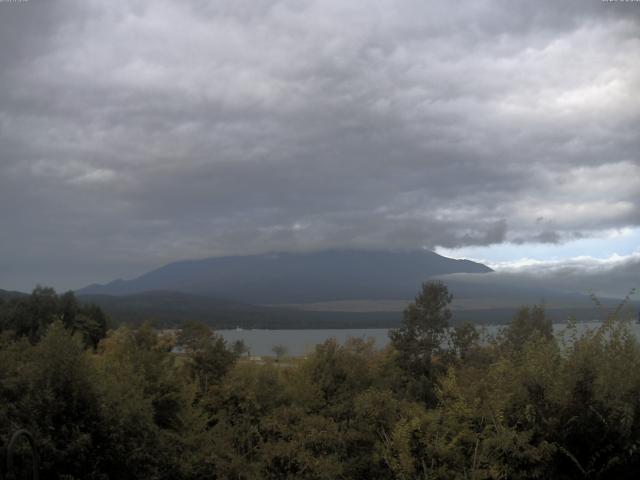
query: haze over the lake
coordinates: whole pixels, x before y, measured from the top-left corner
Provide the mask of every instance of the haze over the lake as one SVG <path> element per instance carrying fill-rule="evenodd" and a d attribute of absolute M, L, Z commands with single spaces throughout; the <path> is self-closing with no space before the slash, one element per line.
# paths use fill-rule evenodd
<path fill-rule="evenodd" d="M 638 285 L 640 266 L 640 2 L 604 2 L 599 0 L 458 2 L 367 0 L 290 0 L 166 1 L 33 0 L 0 3 L 0 288 L 30 290 L 37 282 L 63 289 L 137 275 L 174 260 L 222 255 L 343 248 L 434 250 L 445 255 L 474 259 L 513 275 L 541 276 L 564 285 L 585 277 L 593 288 L 619 292 Z"/>

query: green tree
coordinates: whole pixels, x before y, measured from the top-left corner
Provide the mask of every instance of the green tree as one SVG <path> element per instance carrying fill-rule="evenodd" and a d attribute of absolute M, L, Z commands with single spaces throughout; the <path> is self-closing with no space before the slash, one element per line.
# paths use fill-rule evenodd
<path fill-rule="evenodd" d="M 108 320 L 101 308 L 93 304 L 83 305 L 79 304 L 73 292 L 68 292 L 62 295 L 58 296 L 53 288 L 37 286 L 29 296 L 12 298 L 0 307 L 0 331 L 12 332 L 15 337 L 26 337 L 33 343 L 37 343 L 46 332 L 48 328 L 54 321 L 58 320 L 73 333 L 78 332 L 86 345 L 95 348 L 100 340 L 106 336 Z"/>
<path fill-rule="evenodd" d="M 249 355 L 250 353 L 250 349 L 248 345 L 241 339 L 237 339 L 239 340 L 234 341 L 231 347 L 231 349 L 236 356 L 239 357 L 243 356 L 245 354 Z"/>
<path fill-rule="evenodd" d="M 286 346 L 282 345 L 276 345 L 272 348 L 272 352 L 276 355 L 276 361 L 280 361 L 287 354 L 287 350 Z"/>
<path fill-rule="evenodd" d="M 209 326 L 201 322 L 193 321 L 186 321 L 181 326 L 177 338 L 177 344 L 182 347 L 188 352 L 192 352 L 200 350 L 206 347 L 211 341 L 214 335 L 214 333 Z"/>
<path fill-rule="evenodd" d="M 76 478 L 90 478 L 98 468 L 99 459 L 94 457 L 94 448 L 98 447 L 103 438 L 100 405 L 94 378 L 94 373 L 80 335 L 74 335 L 58 320 L 51 324 L 41 342 L 33 348 L 33 353 L 29 363 L 22 366 L 29 383 L 29 392 L 22 401 L 23 414 L 31 418 L 31 424 L 22 424 L 34 431 L 41 447 L 42 473 L 43 478 L 54 478 L 58 475 L 66 474 Z"/>
<path fill-rule="evenodd" d="M 219 383 L 225 375 L 237 361 L 238 355 L 227 347 L 225 340 L 220 336 L 215 334 L 209 327 L 202 323 L 190 321 L 183 324 L 182 328 L 177 340 L 178 344 L 186 350 L 188 361 L 186 366 L 192 378 L 198 382 L 201 392 L 206 392 L 210 386 Z"/>
<path fill-rule="evenodd" d="M 397 353 L 397 362 L 405 373 L 409 389 L 414 396 L 430 404 L 435 401 L 433 385 L 435 375 L 434 366 L 434 356 L 442 350 L 442 346 L 451 316 L 449 305 L 453 298 L 444 283 L 437 281 L 423 283 L 421 292 L 417 295 L 414 302 L 405 309 L 401 327 L 390 332 L 391 342 Z"/>
<path fill-rule="evenodd" d="M 451 341 L 454 352 L 462 362 L 467 360 L 471 355 L 479 350 L 480 333 L 476 327 L 471 322 L 466 322 L 461 325 L 455 326 L 450 333 Z"/>
<path fill-rule="evenodd" d="M 207 478 L 202 471 L 211 468 L 204 449 L 209 443 L 206 430 L 207 418 L 196 402 L 196 387 L 185 375 L 175 355 L 170 353 L 171 344 L 166 337 L 160 336 L 148 323 L 134 330 L 128 327 L 120 327 L 101 342 L 97 354 L 93 357 L 98 375 L 106 441 L 101 455 L 105 464 L 103 470 L 110 478 L 133 479 L 141 478 L 162 479 L 176 479 Z"/>
<path fill-rule="evenodd" d="M 108 317 L 100 307 L 94 304 L 88 304 L 80 307 L 78 314 L 75 318 L 71 329 L 80 333 L 86 345 L 92 347 L 93 349 L 97 348 L 99 341 L 106 337 L 108 326 Z"/>
<path fill-rule="evenodd" d="M 527 341 L 537 336 L 541 337 L 547 340 L 553 339 L 553 328 L 551 319 L 547 317 L 543 306 L 534 305 L 533 307 L 524 306 L 520 308 L 509 325 L 504 331 L 502 335 L 502 343 L 508 349 L 514 352 L 520 351 Z"/>

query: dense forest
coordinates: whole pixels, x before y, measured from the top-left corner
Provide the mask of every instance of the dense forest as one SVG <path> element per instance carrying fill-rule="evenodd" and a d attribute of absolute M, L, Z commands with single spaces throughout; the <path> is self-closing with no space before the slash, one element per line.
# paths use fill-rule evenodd
<path fill-rule="evenodd" d="M 551 323 L 542 307 L 523 307 L 499 335 L 489 338 L 470 323 L 451 327 L 450 294 L 442 282 L 425 283 L 414 302 L 407 306 L 401 326 L 391 332 L 391 345 L 382 351 L 360 338 L 341 346 L 330 339 L 305 358 L 277 358 L 259 364 L 244 356 L 242 345 L 228 345 L 207 327 L 191 321 L 176 335 L 156 330 L 149 324 L 109 329 L 107 318 L 98 306 L 80 305 L 72 294 L 57 295 L 52 289 L 38 288 L 31 295 L 0 300 L 0 445 L 18 428 L 28 428 L 37 440 L 41 462 L 41 478 L 92 479 L 514 479 L 635 478 L 640 467 L 640 346 L 629 328 L 628 317 L 621 308 L 612 312 L 599 328 L 581 334 L 570 320 L 563 335 L 553 336 Z"/>

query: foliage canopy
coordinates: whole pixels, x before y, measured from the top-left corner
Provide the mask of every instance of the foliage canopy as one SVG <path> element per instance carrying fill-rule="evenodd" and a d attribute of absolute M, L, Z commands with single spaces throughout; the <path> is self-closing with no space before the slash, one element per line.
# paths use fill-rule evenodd
<path fill-rule="evenodd" d="M 487 339 L 472 324 L 449 328 L 451 297 L 443 283 L 426 284 L 405 313 L 403 327 L 391 334 L 392 344 L 380 351 L 371 342 L 355 338 L 342 346 L 332 339 L 320 345 L 305 359 L 282 358 L 280 362 L 254 363 L 202 325 L 187 323 L 177 337 L 158 332 L 148 324 L 135 328 L 123 326 L 94 342 L 81 315 L 100 323 L 101 314 L 75 303 L 71 295 L 58 296 L 48 289 L 36 289 L 31 297 L 0 304 L 0 444 L 16 427 L 29 428 L 40 444 L 43 478 L 90 479 L 417 479 L 632 479 L 640 468 L 640 347 L 620 309 L 595 329 L 585 331 L 570 321 L 561 335 L 554 335 L 542 307 L 523 308 L 501 334 Z"/>

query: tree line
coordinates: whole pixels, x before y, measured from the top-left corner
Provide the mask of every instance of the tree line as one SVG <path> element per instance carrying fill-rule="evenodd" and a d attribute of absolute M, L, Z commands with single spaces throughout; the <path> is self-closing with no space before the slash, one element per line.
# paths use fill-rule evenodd
<path fill-rule="evenodd" d="M 231 346 L 204 325 L 188 322 L 177 337 L 156 330 L 149 324 L 108 330 L 107 318 L 98 307 L 78 305 L 72 294 L 57 295 L 50 289 L 37 288 L 31 296 L 0 301 L 0 444 L 17 428 L 28 428 L 38 440 L 43 478 L 92 479 L 572 479 L 635 478 L 640 467 L 640 346 L 620 308 L 598 327 L 584 332 L 570 321 L 562 335 L 555 335 L 542 307 L 523 307 L 505 329 L 491 338 L 471 324 L 449 327 L 451 296 L 442 282 L 425 283 L 416 298 L 405 310 L 401 327 L 390 332 L 391 344 L 381 351 L 370 341 L 355 338 L 340 346 L 334 339 L 318 345 L 308 357 L 256 365 L 242 356 L 242 345 Z"/>

